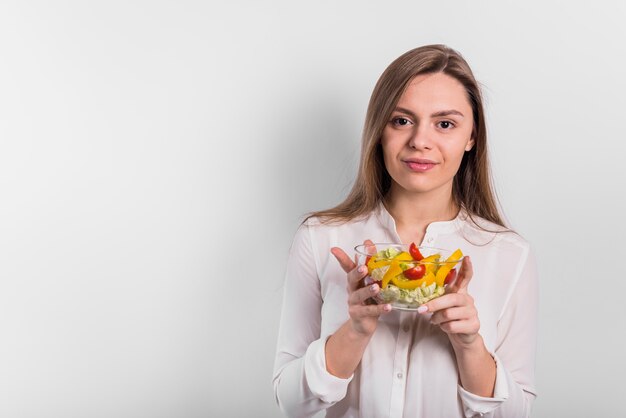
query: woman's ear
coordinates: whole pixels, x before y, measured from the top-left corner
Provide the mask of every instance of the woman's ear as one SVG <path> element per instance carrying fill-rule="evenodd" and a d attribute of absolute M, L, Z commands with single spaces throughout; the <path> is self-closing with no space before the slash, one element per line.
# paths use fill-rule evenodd
<path fill-rule="evenodd" d="M 469 151 L 474 147 L 475 143 L 474 137 L 472 136 L 468 142 L 465 148 L 465 151 Z"/>

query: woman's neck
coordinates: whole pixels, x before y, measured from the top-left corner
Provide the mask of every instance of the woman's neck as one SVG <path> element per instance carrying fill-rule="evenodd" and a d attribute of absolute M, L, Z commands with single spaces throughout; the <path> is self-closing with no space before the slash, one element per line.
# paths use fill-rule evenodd
<path fill-rule="evenodd" d="M 393 184 L 384 201 L 387 209 L 395 221 L 397 231 L 403 243 L 415 242 L 418 246 L 422 241 L 427 227 L 430 223 L 440 221 L 448 221 L 454 219 L 458 214 L 459 208 L 452 198 L 451 190 L 434 190 L 426 194 L 420 193 L 408 193 Z"/>

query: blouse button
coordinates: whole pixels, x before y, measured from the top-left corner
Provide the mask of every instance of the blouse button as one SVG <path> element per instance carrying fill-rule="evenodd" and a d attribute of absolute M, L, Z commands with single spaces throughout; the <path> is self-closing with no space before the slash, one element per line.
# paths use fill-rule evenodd
<path fill-rule="evenodd" d="M 405 324 L 403 328 L 404 331 L 407 332 L 409 331 L 410 327 L 408 324 Z"/>
<path fill-rule="evenodd" d="M 403 373 L 402 372 L 398 372 L 397 374 L 397 378 L 400 379 L 404 378 L 403 377 Z"/>
<path fill-rule="evenodd" d="M 433 237 L 429 237 L 427 240 L 428 243 L 432 243 L 433 241 Z"/>

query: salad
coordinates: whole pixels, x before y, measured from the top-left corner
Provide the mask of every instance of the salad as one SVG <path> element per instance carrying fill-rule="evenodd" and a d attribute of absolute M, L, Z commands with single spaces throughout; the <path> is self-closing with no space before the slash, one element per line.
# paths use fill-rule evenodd
<path fill-rule="evenodd" d="M 372 255 L 367 256 L 365 263 L 368 269 L 368 276 L 365 280 L 366 285 L 377 283 L 381 290 L 376 297 L 376 301 L 380 303 L 390 303 L 396 307 L 405 308 L 415 308 L 435 298 L 445 294 L 445 287 L 455 281 L 457 274 L 457 267 L 464 256 L 460 249 L 455 250 L 444 260 L 441 254 L 443 250 L 417 246 L 411 242 L 407 252 L 404 245 L 393 245 Z M 429 255 L 424 256 L 422 252 Z"/>

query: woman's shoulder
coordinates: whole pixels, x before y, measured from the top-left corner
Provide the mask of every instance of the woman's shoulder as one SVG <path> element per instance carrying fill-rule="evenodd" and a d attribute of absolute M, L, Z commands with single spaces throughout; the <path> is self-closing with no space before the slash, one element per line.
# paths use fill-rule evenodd
<path fill-rule="evenodd" d="M 366 215 L 347 220 L 334 218 L 323 216 L 309 216 L 305 218 L 301 225 L 308 228 L 314 228 L 319 230 L 330 229 L 338 229 L 353 228 L 365 224 L 370 219 L 374 212 L 373 212 Z"/>
<path fill-rule="evenodd" d="M 488 244 L 509 245 L 521 248 L 527 250 L 530 246 L 529 242 L 517 231 L 513 229 L 488 220 L 477 215 L 471 215 L 466 212 L 461 219 L 462 223 L 462 231 L 468 241 L 476 241 L 484 245 Z"/>
<path fill-rule="evenodd" d="M 306 234 L 311 243 L 314 248 L 318 248 L 322 251 L 327 251 L 328 248 L 336 246 L 343 248 L 352 248 L 356 245 L 363 243 L 364 239 L 380 240 L 385 236 L 384 229 L 373 211 L 371 214 L 364 216 L 347 220 L 341 220 L 315 216 L 306 218 L 300 226 L 299 231 L 302 234 Z"/>

